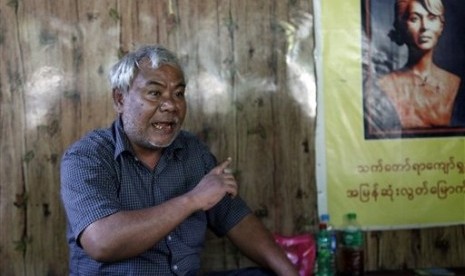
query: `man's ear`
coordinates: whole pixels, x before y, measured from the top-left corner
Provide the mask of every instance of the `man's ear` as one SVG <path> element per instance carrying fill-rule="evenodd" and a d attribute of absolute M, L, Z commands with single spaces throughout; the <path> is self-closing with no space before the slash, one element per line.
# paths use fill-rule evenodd
<path fill-rule="evenodd" d="M 124 100 L 124 96 L 123 92 L 119 89 L 113 89 L 112 96 L 115 110 L 119 113 L 122 113 L 123 109 Z"/>

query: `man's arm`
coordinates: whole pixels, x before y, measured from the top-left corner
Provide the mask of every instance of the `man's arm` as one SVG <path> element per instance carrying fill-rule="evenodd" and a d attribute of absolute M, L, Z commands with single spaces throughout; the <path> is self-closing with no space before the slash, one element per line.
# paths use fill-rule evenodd
<path fill-rule="evenodd" d="M 227 237 L 240 249 L 242 253 L 263 267 L 273 270 L 277 275 L 284 276 L 297 276 L 299 275 L 296 269 L 287 257 L 285 253 L 279 245 L 275 241 L 272 235 L 265 227 L 261 221 L 254 214 L 249 214 L 243 219 L 227 233 Z"/>
<path fill-rule="evenodd" d="M 152 247 L 194 212 L 202 210 L 208 210 L 217 203 L 227 194 L 234 196 L 237 194 L 237 184 L 232 174 L 223 172 L 232 160 L 229 159 L 211 170 L 208 174 L 204 176 L 198 185 L 192 190 L 185 194 L 167 201 L 159 205 L 145 209 L 129 211 L 121 211 L 96 221 L 91 224 L 84 230 L 80 236 L 80 242 L 85 251 L 93 258 L 99 261 L 109 262 L 137 256 Z"/>
<path fill-rule="evenodd" d="M 181 196 L 170 200 L 160 205 L 145 209 L 130 211 L 121 211 L 94 222 L 85 229 L 80 236 L 80 242 L 85 251 L 95 260 L 105 262 L 112 262 L 139 255 L 149 249 L 163 238 L 192 213 L 197 210 L 193 204 L 192 199 L 188 196 Z"/>

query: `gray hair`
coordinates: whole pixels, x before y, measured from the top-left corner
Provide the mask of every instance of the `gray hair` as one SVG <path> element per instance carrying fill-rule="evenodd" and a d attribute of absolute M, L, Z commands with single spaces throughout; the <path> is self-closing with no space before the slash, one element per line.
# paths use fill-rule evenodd
<path fill-rule="evenodd" d="M 163 65 L 167 64 L 178 67 L 182 70 L 182 68 L 175 54 L 163 47 L 158 45 L 149 45 L 147 46 L 143 46 L 136 50 L 128 53 L 115 64 L 112 67 L 109 73 L 108 77 L 112 91 L 117 89 L 125 93 L 127 93 L 131 84 L 139 69 L 140 69 L 139 64 L 141 60 L 146 59 L 151 61 L 152 68 L 156 69 Z"/>
<path fill-rule="evenodd" d="M 405 22 L 409 16 L 408 11 L 408 6 L 413 2 L 418 2 L 425 7 L 428 12 L 434 15 L 439 17 L 443 25 L 445 21 L 444 14 L 445 10 L 443 4 L 441 0 L 396 0 L 395 4 L 394 9 L 395 16 L 393 25 L 394 29 L 392 29 L 388 35 L 392 41 L 399 45 L 403 45 L 405 42 Z"/>

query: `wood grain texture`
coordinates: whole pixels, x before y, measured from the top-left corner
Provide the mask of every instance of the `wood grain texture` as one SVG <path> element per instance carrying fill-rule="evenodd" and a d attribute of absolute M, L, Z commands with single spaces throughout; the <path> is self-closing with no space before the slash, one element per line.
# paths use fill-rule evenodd
<path fill-rule="evenodd" d="M 107 76 L 110 66 L 123 54 L 142 44 L 162 44 L 177 52 L 184 66 L 188 80 L 188 114 L 184 127 L 200 136 L 210 147 L 220 161 L 229 156 L 233 157 L 233 168 L 240 185 L 240 194 L 271 231 L 289 235 L 316 229 L 315 140 L 316 93 L 313 55 L 312 0 L 281 1 L 277 0 L 139 0 L 135 1 L 117 0 L 0 0 L 0 182 L 0 275 L 66 275 L 68 270 L 67 246 L 65 236 L 65 219 L 59 195 L 59 165 L 64 149 L 91 129 L 108 126 L 115 117 Z M 375 232 L 366 233 L 366 266 L 368 270 L 426 266 L 464 266 L 465 232 L 463 225 L 430 229 Z M 208 233 L 205 253 L 202 257 L 204 270 L 219 270 L 252 265 L 227 240 Z"/>

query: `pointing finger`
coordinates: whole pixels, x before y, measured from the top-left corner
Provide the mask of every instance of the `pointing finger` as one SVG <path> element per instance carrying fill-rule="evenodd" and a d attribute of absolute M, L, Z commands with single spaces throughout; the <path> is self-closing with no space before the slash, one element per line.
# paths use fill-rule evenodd
<path fill-rule="evenodd" d="M 231 172 L 231 169 L 227 168 L 230 164 L 232 162 L 232 158 L 230 157 L 227 158 L 227 159 L 217 166 L 214 170 L 217 174 L 222 174 L 226 171 L 224 170 L 230 170 Z"/>

